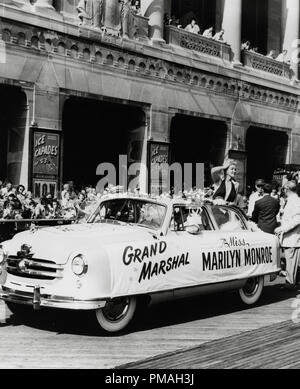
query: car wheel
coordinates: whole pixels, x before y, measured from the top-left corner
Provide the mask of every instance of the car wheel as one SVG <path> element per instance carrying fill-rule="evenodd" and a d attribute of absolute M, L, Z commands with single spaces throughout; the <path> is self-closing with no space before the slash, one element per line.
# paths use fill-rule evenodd
<path fill-rule="evenodd" d="M 264 285 L 264 276 L 261 276 L 257 277 L 249 278 L 244 286 L 244 287 L 239 289 L 239 293 L 240 297 L 244 304 L 251 305 L 256 303 L 260 297 L 262 293 Z"/>
<path fill-rule="evenodd" d="M 106 303 L 104 307 L 96 310 L 96 318 L 98 322 L 102 329 L 108 332 L 116 332 L 121 331 L 127 327 L 134 317 L 136 312 L 137 304 L 136 297 L 130 296 L 132 297 L 126 297 L 116 298 Z"/>

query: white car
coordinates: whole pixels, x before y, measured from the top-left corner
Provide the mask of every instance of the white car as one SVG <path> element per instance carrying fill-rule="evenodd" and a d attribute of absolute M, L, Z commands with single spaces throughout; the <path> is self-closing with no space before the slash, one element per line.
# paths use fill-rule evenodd
<path fill-rule="evenodd" d="M 262 293 L 265 276 L 275 279 L 280 269 L 280 251 L 277 237 L 273 235 L 251 230 L 243 213 L 233 206 L 204 203 L 198 204 L 179 199 L 166 200 L 124 195 L 116 195 L 101 201 L 86 223 L 63 226 L 39 228 L 17 234 L 12 239 L 2 243 L 0 251 L 0 297 L 5 301 L 11 311 L 17 314 L 24 303 L 37 309 L 45 307 L 95 311 L 95 316 L 102 329 L 111 332 L 121 331 L 131 322 L 138 310 L 138 305 L 165 299 L 175 299 L 198 294 L 230 289 L 237 289 L 244 304 L 254 304 Z"/>

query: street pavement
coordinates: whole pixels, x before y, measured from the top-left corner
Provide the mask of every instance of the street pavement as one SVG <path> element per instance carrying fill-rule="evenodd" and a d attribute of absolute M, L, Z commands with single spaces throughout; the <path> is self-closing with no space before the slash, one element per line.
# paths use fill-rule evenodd
<path fill-rule="evenodd" d="M 0 368 L 44 368 L 78 369 L 89 368 L 95 369 L 121 367 L 202 367 L 206 368 L 218 362 L 216 351 L 220 348 L 224 350 L 220 366 L 230 367 L 230 360 L 226 356 L 226 347 L 233 347 L 234 340 L 246 335 L 247 342 L 257 339 L 261 331 L 266 331 L 269 335 L 269 343 L 274 347 L 277 329 L 293 327 L 294 334 L 298 334 L 298 327 L 292 320 L 297 321 L 300 302 L 296 292 L 281 292 L 282 278 L 275 283 L 266 286 L 262 297 L 256 306 L 249 307 L 242 305 L 236 291 L 159 304 L 149 308 L 144 316 L 126 333 L 109 336 L 103 334 L 98 328 L 91 313 L 74 312 L 53 310 L 45 310 L 35 313 L 31 309 L 22 317 L 15 316 L 0 301 L 0 333 L 1 337 L 0 348 Z M 205 347 L 207 358 L 197 365 L 198 353 L 192 352 L 199 347 Z M 192 362 L 185 364 L 177 363 L 182 357 L 182 353 L 187 353 L 185 359 Z M 246 344 L 243 356 L 247 353 Z M 213 342 L 224 342 L 219 345 Z"/>

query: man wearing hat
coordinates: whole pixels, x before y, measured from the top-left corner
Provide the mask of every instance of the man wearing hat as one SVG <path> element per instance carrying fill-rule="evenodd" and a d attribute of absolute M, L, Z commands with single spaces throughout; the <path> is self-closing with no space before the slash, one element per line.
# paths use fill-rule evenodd
<path fill-rule="evenodd" d="M 263 196 L 263 188 L 265 184 L 264 180 L 262 179 L 258 179 L 255 181 L 255 185 L 256 191 L 250 195 L 249 199 L 247 216 L 250 217 L 252 217 L 253 212 L 256 201 L 262 198 Z"/>

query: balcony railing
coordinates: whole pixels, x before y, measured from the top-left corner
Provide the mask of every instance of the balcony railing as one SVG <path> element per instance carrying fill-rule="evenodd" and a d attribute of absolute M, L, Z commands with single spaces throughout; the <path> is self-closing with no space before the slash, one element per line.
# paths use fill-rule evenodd
<path fill-rule="evenodd" d="M 173 26 L 165 26 L 165 39 L 167 43 L 175 45 L 202 53 L 208 55 L 224 59 L 230 61 L 231 59 L 231 48 L 228 44 L 208 38 L 204 37 L 201 35 L 188 32 L 180 28 Z"/>
<path fill-rule="evenodd" d="M 149 32 L 149 24 L 148 26 L 149 19 L 140 15 L 137 15 L 133 13 L 130 13 L 129 18 L 129 22 L 128 35 L 130 39 L 136 39 L 144 41 L 148 41 L 150 39 L 148 38 Z"/>
<path fill-rule="evenodd" d="M 274 60 L 276 59 L 269 58 L 261 54 L 246 50 L 242 50 L 242 59 L 244 66 L 261 71 L 273 74 L 281 77 L 290 78 L 291 76 L 291 72 L 290 65 L 286 63 Z"/>

